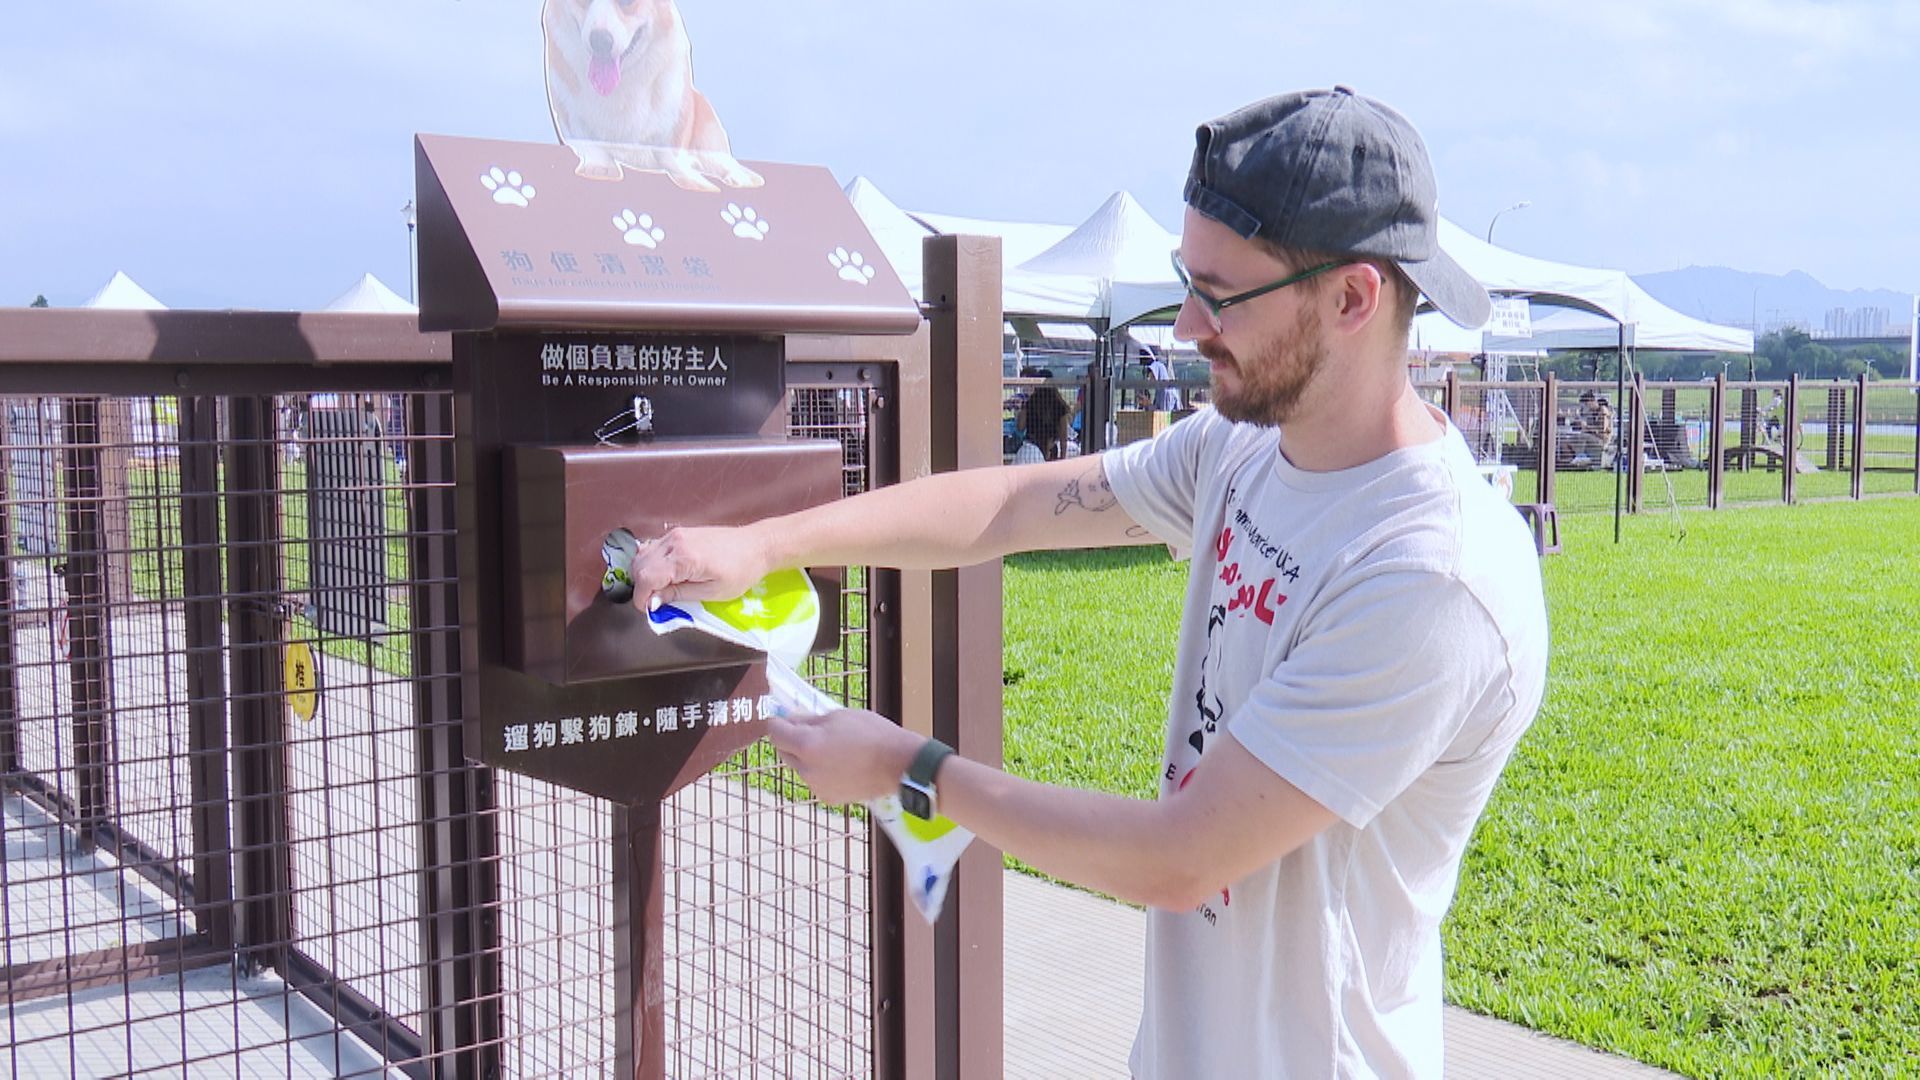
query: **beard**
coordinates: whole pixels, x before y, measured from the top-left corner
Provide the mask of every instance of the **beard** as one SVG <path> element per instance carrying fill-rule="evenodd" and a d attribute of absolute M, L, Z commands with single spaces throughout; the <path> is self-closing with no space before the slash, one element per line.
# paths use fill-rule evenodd
<path fill-rule="evenodd" d="M 1211 380 L 1213 407 L 1224 419 L 1273 427 L 1292 419 L 1309 387 L 1326 365 L 1327 355 L 1318 312 L 1312 305 L 1303 305 L 1290 333 L 1280 332 L 1250 347 L 1244 360 L 1225 347 L 1218 336 L 1195 342 L 1196 349 L 1212 363 L 1228 367 L 1239 385 L 1227 388 L 1216 371 Z"/>

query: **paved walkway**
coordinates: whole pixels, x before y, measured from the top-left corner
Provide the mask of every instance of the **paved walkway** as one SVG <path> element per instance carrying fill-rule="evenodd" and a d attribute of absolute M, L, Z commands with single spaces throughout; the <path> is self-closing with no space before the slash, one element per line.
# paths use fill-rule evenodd
<path fill-rule="evenodd" d="M 1142 911 L 1011 872 L 1006 875 L 1006 1077 L 1036 1080 L 1073 1080 L 1127 1076 L 1126 1061 L 1140 1011 L 1145 919 Z M 1549 1077 L 1567 1080 L 1647 1080 L 1672 1074 L 1448 1006 L 1445 1029 L 1448 1076 L 1457 1080 L 1509 1080 L 1514 1077 Z"/>

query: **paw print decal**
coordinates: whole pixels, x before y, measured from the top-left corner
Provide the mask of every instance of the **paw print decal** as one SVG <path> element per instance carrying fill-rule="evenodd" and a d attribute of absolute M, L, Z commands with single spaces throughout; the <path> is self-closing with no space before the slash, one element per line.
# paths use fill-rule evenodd
<path fill-rule="evenodd" d="M 491 193 L 495 203 L 525 208 L 536 195 L 535 187 L 525 182 L 519 171 L 507 170 L 494 166 L 480 177 L 480 184 Z"/>
<path fill-rule="evenodd" d="M 758 241 L 764 239 L 770 228 L 769 222 L 759 217 L 755 209 L 751 206 L 742 207 L 734 203 L 729 203 L 721 213 L 722 221 L 730 227 L 734 236 L 748 240 Z"/>
<path fill-rule="evenodd" d="M 663 228 L 655 226 L 650 214 L 637 214 L 629 208 L 613 216 L 613 227 L 620 233 L 627 244 L 651 249 L 656 248 L 666 235 Z"/>
<path fill-rule="evenodd" d="M 865 262 L 862 254 L 857 251 L 850 252 L 843 247 L 838 247 L 828 254 L 828 261 L 836 270 L 840 279 L 864 286 L 868 284 L 876 275 L 875 268 Z"/>

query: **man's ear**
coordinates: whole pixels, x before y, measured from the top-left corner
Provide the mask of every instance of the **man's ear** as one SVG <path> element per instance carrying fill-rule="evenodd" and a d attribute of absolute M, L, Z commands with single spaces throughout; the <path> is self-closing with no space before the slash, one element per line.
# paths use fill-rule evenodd
<path fill-rule="evenodd" d="M 1358 332 L 1381 314 L 1386 300 L 1387 285 L 1380 270 L 1369 262 L 1357 261 L 1333 270 L 1334 280 L 1331 284 L 1334 295 L 1335 328 L 1350 333 Z"/>

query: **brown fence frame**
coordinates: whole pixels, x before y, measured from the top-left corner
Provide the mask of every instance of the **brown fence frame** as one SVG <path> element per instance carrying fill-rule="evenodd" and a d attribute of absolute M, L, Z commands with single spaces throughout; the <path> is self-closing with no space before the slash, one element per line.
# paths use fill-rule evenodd
<path fill-rule="evenodd" d="M 1752 436 L 1736 446 L 1727 445 L 1727 397 L 1730 390 L 1783 393 L 1783 446 L 1799 447 L 1803 425 L 1798 406 L 1804 393 L 1823 390 L 1828 393 L 1828 432 L 1840 431 L 1841 439 L 1828 439 L 1828 467 L 1837 472 L 1842 461 L 1849 478 L 1849 494 L 1833 498 L 1863 499 L 1910 494 L 1906 492 L 1871 494 L 1864 489 L 1866 449 L 1870 420 L 1866 404 L 1868 390 L 1914 392 L 1913 494 L 1920 495 L 1920 383 L 1870 380 L 1863 374 L 1846 380 L 1809 381 L 1794 375 L 1781 382 L 1738 382 L 1719 374 L 1710 382 L 1648 382 L 1639 374 L 1626 385 L 1626 398 L 1618 416 L 1622 445 L 1636 429 L 1641 434 L 1629 456 L 1624 478 L 1627 513 L 1644 510 L 1645 454 L 1659 451 L 1651 433 L 1649 396 L 1712 387 L 1706 435 L 1707 508 L 1723 507 L 1724 478 L 1733 458 L 1746 451 L 1745 462 L 1751 463 Z M 1550 406 L 1565 389 L 1613 390 L 1615 383 L 1604 380 L 1574 381 L 1560 379 L 1550 373 L 1538 381 L 1466 382 L 1451 369 L 1443 380 L 1415 383 L 1420 390 L 1437 393 L 1447 414 L 1457 420 L 1461 414 L 1461 387 L 1539 392 Z M 1558 456 L 1553 425 L 1542 425 L 1536 448 L 1539 458 L 1534 496 L 1541 503 L 1555 503 Z M 1781 462 L 1781 502 L 1788 505 L 1802 501 L 1791 460 Z"/>
<path fill-rule="evenodd" d="M 1794 376 L 1778 381 L 1754 382 L 1731 381 L 1723 372 L 1708 382 L 1648 381 L 1638 372 L 1628 383 L 1616 420 L 1622 451 L 1631 431 L 1639 431 L 1638 452 L 1628 452 L 1621 480 L 1624 511 L 1637 514 L 1647 508 L 1645 466 L 1647 453 L 1660 454 L 1651 421 L 1656 418 L 1671 421 L 1670 404 L 1676 392 L 1711 390 L 1701 467 L 1706 474 L 1706 507 L 1717 510 L 1725 505 L 1725 476 L 1730 469 L 1752 467 L 1755 457 L 1771 452 L 1757 438 L 1755 415 L 1743 417 L 1741 442 L 1728 444 L 1728 392 L 1736 390 L 1758 394 L 1782 393 L 1782 444 L 1799 447 L 1803 430 L 1799 404 L 1807 393 L 1827 392 L 1826 430 L 1840 435 L 1827 441 L 1824 469 L 1847 472 L 1848 494 L 1834 498 L 1862 499 L 1904 495 L 1910 492 L 1867 492 L 1865 478 L 1870 417 L 1867 408 L 1868 391 L 1913 391 L 1914 442 L 1910 460 L 1914 476 L 1911 494 L 1920 495 L 1920 383 L 1870 380 L 1863 374 L 1850 379 L 1813 381 Z M 1415 382 L 1416 388 L 1436 399 L 1443 410 L 1458 423 L 1464 412 L 1463 389 L 1512 391 L 1539 395 L 1550 410 L 1561 393 L 1592 389 L 1611 394 L 1617 386 L 1614 380 L 1564 380 L 1549 372 L 1537 380 L 1489 382 L 1461 380 L 1456 369 L 1448 369 L 1442 379 Z M 1561 466 L 1556 425 L 1542 424 L 1531 453 L 1537 456 L 1533 491 L 1515 493 L 1515 500 L 1555 504 Z M 1774 463 L 1781 473 L 1779 502 L 1790 505 L 1804 500 L 1791 460 Z M 1170 385 L 1190 391 L 1189 383 L 1126 379 L 1110 382 L 1115 391 L 1148 390 Z M 1008 379 L 1006 387 L 1024 386 L 1033 380 Z"/>
<path fill-rule="evenodd" d="M 469 762 L 462 741 L 455 528 L 449 336 L 421 333 L 411 315 L 155 312 L 0 309 L 0 395 L 74 395 L 73 430 L 93 444 L 117 397 L 166 396 L 179 398 L 180 501 L 192 804 L 192 880 L 153 875 L 192 915 L 192 937 L 0 970 L 10 1002 L 222 963 L 276 971 L 287 984 L 413 1076 L 498 1077 L 502 1050 L 497 808 L 491 771 Z M 407 536 L 414 567 L 407 587 L 416 621 L 412 682 L 419 812 L 422 1031 L 412 1032 L 293 944 L 284 761 L 276 746 L 282 686 L 272 603 L 282 589 L 271 547 L 278 520 L 267 492 L 276 450 L 272 394 L 307 391 L 410 393 L 410 432 L 427 437 L 411 453 Z M 940 236 L 926 242 L 927 324 L 912 338 L 789 337 L 789 370 L 799 386 L 874 385 L 869 455 L 872 485 L 1000 462 L 999 353 L 1001 324 L 998 241 Z M 1000 853 L 977 844 L 963 860 L 941 920 L 931 928 L 910 917 L 896 857 L 872 845 L 873 1075 L 906 1078 L 989 1078 L 1002 1074 L 1003 909 Z M 953 571 L 872 573 L 870 664 L 874 708 L 992 765 L 1001 759 L 1000 565 L 995 563 Z M 40 802 L 88 844 L 135 853 L 141 842 L 111 824 L 100 779 L 113 711 L 105 657 L 101 553 L 114 550 L 96 507 L 116 471 L 83 447 L 67 461 L 67 585 L 97 617 L 73 621 L 73 719 L 81 799 L 65 805 L 22 767 L 15 747 L 11 617 L 0 621 L 0 785 Z M 10 574 L 0 574 L 0 608 L 10 609 Z M 167 860 L 148 851 L 137 862 L 163 870 Z"/>

